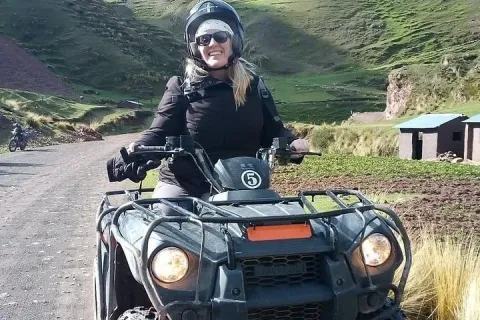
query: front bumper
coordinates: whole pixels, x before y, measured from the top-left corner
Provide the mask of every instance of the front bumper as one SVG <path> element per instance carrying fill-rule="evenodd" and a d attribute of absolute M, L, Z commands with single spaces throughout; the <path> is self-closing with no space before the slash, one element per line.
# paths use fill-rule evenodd
<path fill-rule="evenodd" d="M 280 320 L 320 319 L 334 319 L 330 316 L 325 317 L 324 304 L 316 303 L 275 307 L 253 309 L 247 310 L 246 302 L 226 300 L 214 300 L 205 303 L 183 302 L 174 302 L 165 306 L 165 313 L 161 313 L 160 320 L 169 319 L 164 315 L 169 314 L 171 320 L 248 320 L 259 320 L 276 319 Z"/>
<path fill-rule="evenodd" d="M 227 266 L 223 265 L 218 268 L 215 284 L 215 290 L 212 298 L 207 303 L 195 302 L 186 303 L 174 302 L 165 306 L 164 314 L 169 314 L 172 320 L 185 320 L 185 314 L 189 314 L 191 319 L 238 320 L 295 319 L 333 319 L 332 315 L 334 296 L 332 289 L 325 285 L 316 283 L 300 284 L 293 286 L 260 286 L 256 287 L 244 285 L 244 276 L 240 265 L 231 271 Z M 351 319 L 352 317 L 341 317 L 338 319 Z"/>
<path fill-rule="evenodd" d="M 304 284 L 292 286 L 287 292 L 287 286 L 281 287 L 260 287 L 249 289 L 249 286 L 243 286 L 243 274 L 240 266 L 232 271 L 224 265 L 218 269 L 215 285 L 215 291 L 212 299 L 207 302 L 183 302 L 177 301 L 167 304 L 159 309 L 160 319 L 170 319 L 166 317 L 167 313 L 171 320 L 257 320 L 277 319 L 281 320 L 326 319 L 334 319 L 334 294 L 330 287 L 320 284 Z M 336 317 L 335 319 L 354 319 L 356 315 L 356 307 L 345 308 L 341 315 Z M 339 295 L 339 300 L 356 300 L 351 290 L 349 296 Z"/>

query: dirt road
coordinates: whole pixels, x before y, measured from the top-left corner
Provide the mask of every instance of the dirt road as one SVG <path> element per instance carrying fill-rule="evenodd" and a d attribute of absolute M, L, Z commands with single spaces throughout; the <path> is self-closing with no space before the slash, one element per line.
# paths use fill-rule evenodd
<path fill-rule="evenodd" d="M 95 250 L 95 211 L 103 192 L 136 185 L 130 182 L 109 183 L 106 173 L 106 160 L 117 154 L 121 146 L 127 145 L 138 135 L 123 135 L 112 137 L 106 137 L 105 141 L 87 142 L 46 147 L 0 155 L 0 320 L 75 319 L 92 320 L 92 267 Z"/>

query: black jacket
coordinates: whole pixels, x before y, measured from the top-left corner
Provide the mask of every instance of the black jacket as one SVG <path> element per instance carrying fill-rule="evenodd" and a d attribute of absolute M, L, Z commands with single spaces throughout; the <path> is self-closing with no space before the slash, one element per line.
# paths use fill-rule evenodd
<path fill-rule="evenodd" d="M 270 147 L 274 137 L 287 136 L 290 142 L 295 139 L 292 133 L 284 127 L 282 121 L 275 121 L 259 96 L 257 90 L 258 77 L 255 78 L 247 92 L 247 99 L 245 104 L 236 109 L 232 87 L 229 83 L 210 77 L 203 79 L 201 83 L 192 84 L 193 91 L 184 95 L 184 85 L 180 77 L 175 76 L 168 81 L 164 95 L 158 107 L 156 115 L 150 127 L 135 143 L 143 145 L 164 145 L 166 136 L 177 136 L 183 134 L 189 134 L 193 136 L 194 140 L 204 147 L 213 164 L 219 159 L 241 156 L 254 156 L 260 147 Z M 172 164 L 163 163 L 160 168 L 160 180 L 183 187 L 193 196 L 199 196 L 208 191 L 210 187 L 191 159 L 184 157 L 178 157 Z"/>

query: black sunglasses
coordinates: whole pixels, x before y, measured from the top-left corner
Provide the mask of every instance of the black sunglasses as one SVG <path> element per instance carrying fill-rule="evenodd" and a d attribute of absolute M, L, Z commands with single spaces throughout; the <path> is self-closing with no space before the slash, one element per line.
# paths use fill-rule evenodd
<path fill-rule="evenodd" d="M 206 34 L 198 36 L 195 40 L 196 40 L 196 44 L 200 46 L 208 46 L 211 41 L 212 37 L 218 43 L 223 43 L 227 41 L 230 37 L 230 33 L 229 33 L 225 31 L 218 31 L 212 34 Z"/>

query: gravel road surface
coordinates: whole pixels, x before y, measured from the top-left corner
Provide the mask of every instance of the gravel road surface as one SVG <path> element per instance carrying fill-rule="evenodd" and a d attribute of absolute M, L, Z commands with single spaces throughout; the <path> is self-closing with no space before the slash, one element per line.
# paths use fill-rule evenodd
<path fill-rule="evenodd" d="M 137 186 L 128 180 L 121 183 L 109 183 L 106 171 L 106 162 L 109 158 L 118 154 L 120 147 L 128 145 L 137 135 L 125 135 L 106 137 L 104 141 L 86 142 L 38 148 L 0 155 L 0 320 L 13 320 L 64 319 L 89 320 L 93 318 L 92 293 L 92 269 L 95 252 L 95 210 L 105 191 Z"/>

